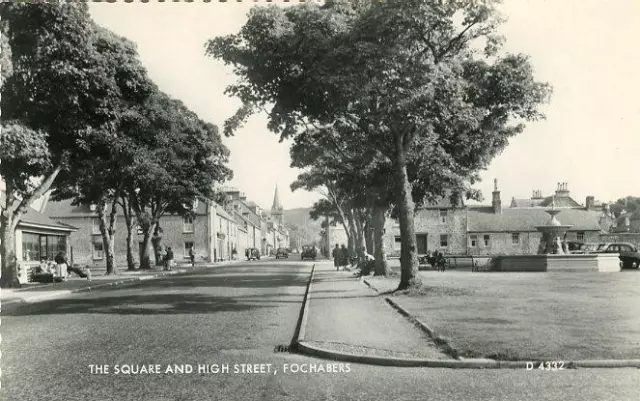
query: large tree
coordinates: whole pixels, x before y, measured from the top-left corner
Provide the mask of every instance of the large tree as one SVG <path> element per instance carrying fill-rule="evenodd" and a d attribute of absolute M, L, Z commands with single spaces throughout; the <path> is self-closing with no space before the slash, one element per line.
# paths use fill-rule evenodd
<path fill-rule="evenodd" d="M 134 143 L 135 138 L 127 135 L 128 117 L 134 107 L 139 107 L 155 89 L 139 60 L 135 45 L 126 39 L 118 36 L 105 29 L 96 27 L 94 45 L 98 53 L 104 60 L 103 64 L 109 77 L 113 80 L 113 87 L 119 91 L 113 100 L 117 103 L 112 106 L 115 118 L 108 124 L 86 136 L 84 147 L 89 157 L 77 160 L 69 169 L 59 176 L 52 200 L 72 199 L 74 204 L 92 204 L 96 206 L 105 254 L 106 274 L 115 274 L 117 268 L 114 248 L 116 229 L 116 219 L 119 202 L 124 194 L 124 185 L 121 178 L 126 168 L 124 155 Z M 126 220 L 127 228 L 130 229 L 130 221 Z"/>
<path fill-rule="evenodd" d="M 440 181 L 471 182 L 477 179 L 477 172 L 487 167 L 491 159 L 506 146 L 510 137 L 522 131 L 524 121 L 543 117 L 537 107 L 548 98 L 549 86 L 534 80 L 531 66 L 526 56 L 497 53 L 501 40 L 496 34 L 500 19 L 493 1 L 479 2 L 409 0 L 400 2 L 376 2 L 353 11 L 343 2 L 329 4 L 323 7 L 308 4 L 282 9 L 273 7 L 253 8 L 248 21 L 238 34 L 212 39 L 207 52 L 233 66 L 240 82 L 227 88 L 227 93 L 240 97 L 244 106 L 225 125 L 230 133 L 255 111 L 269 106 L 269 128 L 285 138 L 298 135 L 309 122 L 344 125 L 367 135 L 369 146 L 380 150 L 393 166 L 394 187 L 402 240 L 400 289 L 419 285 L 416 241 L 413 217 L 415 207 L 412 196 L 414 192 L 407 169 L 412 153 L 419 151 L 431 164 Z M 423 182 L 423 192 L 430 192 L 431 182 Z M 478 51 L 475 43 L 486 43 L 484 51 Z"/>
<path fill-rule="evenodd" d="M 3 153 L 1 173 L 6 185 L 6 196 L 1 208 L 2 254 L 2 286 L 15 285 L 15 254 L 13 233 L 22 215 L 33 202 L 54 186 L 59 174 L 63 174 L 80 161 L 92 158 L 90 143 L 96 131 L 113 132 L 112 125 L 117 118 L 121 84 L 120 77 L 113 77 L 110 60 L 106 59 L 96 35 L 96 27 L 89 17 L 87 5 L 83 3 L 43 4 L 3 3 L 0 10 L 2 19 L 3 48 L 10 47 L 10 75 L 6 76 L 3 70 L 2 99 L 3 129 L 2 144 Z M 36 152 L 33 163 L 24 158 L 29 147 Z M 9 152 L 21 144 L 28 145 L 17 152 Z M 135 92 L 137 88 L 131 86 L 130 91 Z M 8 61 L 3 57 L 3 65 Z"/>
<path fill-rule="evenodd" d="M 181 102 L 171 98 L 158 91 L 150 97 L 130 119 L 128 130 L 136 142 L 121 156 L 127 163 L 122 177 L 127 205 L 135 215 L 137 222 L 144 234 L 141 268 L 149 268 L 151 264 L 149 252 L 152 239 L 160 235 L 160 219 L 167 213 L 185 216 L 193 212 L 193 206 L 196 200 L 209 201 L 217 195 L 213 185 L 231 178 L 232 173 L 226 165 L 229 151 L 222 143 L 216 126 L 201 120 Z"/>

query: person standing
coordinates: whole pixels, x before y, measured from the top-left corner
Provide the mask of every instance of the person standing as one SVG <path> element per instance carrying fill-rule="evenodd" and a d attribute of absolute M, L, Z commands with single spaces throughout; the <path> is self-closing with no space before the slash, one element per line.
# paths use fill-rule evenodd
<path fill-rule="evenodd" d="M 55 262 L 57 266 L 56 267 L 56 275 L 64 280 L 66 280 L 67 274 L 67 261 L 64 252 L 59 252 L 54 259 Z"/>
<path fill-rule="evenodd" d="M 189 255 L 192 267 L 193 268 L 195 268 L 195 258 L 194 247 L 192 246 L 189 251 Z"/>
<path fill-rule="evenodd" d="M 334 262 L 334 268 L 335 266 L 337 271 L 338 271 L 340 267 L 340 263 L 341 255 L 340 256 L 341 251 L 338 244 L 335 244 L 335 248 L 332 251 L 332 255 Z"/>
<path fill-rule="evenodd" d="M 166 257 L 167 261 L 168 270 L 171 271 L 174 260 L 174 255 L 172 250 L 171 247 L 167 247 Z"/>
<path fill-rule="evenodd" d="M 342 244 L 340 249 L 341 261 L 340 265 L 344 268 L 343 269 L 350 263 L 348 263 L 349 257 L 349 252 L 345 245 L 346 244 Z"/>

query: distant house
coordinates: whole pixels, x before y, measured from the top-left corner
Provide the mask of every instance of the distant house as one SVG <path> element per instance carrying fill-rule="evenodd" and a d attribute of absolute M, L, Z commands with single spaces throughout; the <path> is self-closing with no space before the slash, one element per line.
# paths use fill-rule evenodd
<path fill-rule="evenodd" d="M 587 206 L 582 206 L 570 197 L 566 183 L 560 183 L 555 196 L 544 198 L 534 191 L 534 197 L 528 202 L 512 199 L 510 208 L 503 208 L 499 190 L 496 183 L 492 196 L 492 205 L 482 206 L 451 205 L 448 201 L 420 208 L 416 212 L 414 220 L 418 254 L 426 254 L 437 250 L 447 254 L 470 255 L 525 254 L 536 254 L 542 237 L 536 226 L 545 225 L 551 218 L 544 210 L 554 207 L 562 210 L 556 217 L 563 224 L 570 225 L 567 235 L 567 241 L 599 242 L 601 234 L 607 231 L 611 224 L 611 216 L 603 209 L 596 208 L 592 197 L 587 197 Z M 386 225 L 385 245 L 390 255 L 399 256 L 401 247 L 401 236 L 397 221 L 387 220 Z"/>

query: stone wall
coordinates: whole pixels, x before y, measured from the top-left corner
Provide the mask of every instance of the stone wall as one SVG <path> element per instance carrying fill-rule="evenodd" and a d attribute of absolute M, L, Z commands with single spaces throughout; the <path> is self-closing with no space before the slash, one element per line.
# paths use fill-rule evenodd
<path fill-rule="evenodd" d="M 467 245 L 466 228 L 466 209 L 419 209 L 416 213 L 414 218 L 415 230 L 418 242 L 426 235 L 426 252 L 420 252 L 423 250 L 420 244 L 418 254 L 430 253 L 436 250 L 441 251 L 446 254 L 465 254 Z M 385 226 L 385 248 L 389 256 L 400 256 L 400 250 L 399 245 L 395 238 L 400 238 L 400 230 L 399 223 L 395 220 L 391 219 L 387 219 Z M 446 235 L 446 246 L 441 246 L 441 240 L 443 235 Z M 446 216 L 441 215 L 441 210 L 446 210 Z"/>

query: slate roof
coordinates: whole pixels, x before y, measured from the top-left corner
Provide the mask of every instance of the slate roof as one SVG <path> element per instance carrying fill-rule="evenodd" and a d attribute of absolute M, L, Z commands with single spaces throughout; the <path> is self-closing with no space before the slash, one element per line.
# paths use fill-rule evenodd
<path fill-rule="evenodd" d="M 551 207 L 553 200 L 553 196 L 549 196 L 544 198 L 526 199 L 521 199 L 513 198 L 509 207 L 516 208 L 546 207 Z M 555 197 L 555 208 L 570 208 L 583 207 L 580 204 L 570 197 Z"/>
<path fill-rule="evenodd" d="M 538 231 L 534 226 L 544 225 L 549 221 L 550 217 L 543 208 L 504 208 L 501 214 L 494 214 L 491 206 L 468 207 L 468 232 L 509 232 Z M 579 209 L 564 209 L 557 215 L 556 219 L 564 225 L 571 225 L 570 231 L 601 231 L 599 223 L 600 212 L 591 210 Z"/>
<path fill-rule="evenodd" d="M 89 217 L 97 216 L 97 213 L 90 210 L 89 205 L 72 206 L 72 200 L 65 200 L 61 201 L 49 201 L 45 207 L 46 214 L 55 218 Z M 196 212 L 197 215 L 207 215 L 206 202 L 198 201 Z M 122 210 L 119 206 L 117 216 L 123 216 Z"/>
<path fill-rule="evenodd" d="M 48 227 L 59 230 L 64 230 L 69 232 L 77 230 L 78 228 L 71 225 L 66 224 L 56 221 L 48 216 L 48 212 L 47 214 L 41 213 L 33 208 L 29 207 L 25 213 L 20 216 L 19 221 L 20 223 L 40 225 L 41 226 Z M 3 205 L 5 201 L 4 193 L 0 193 L 0 201 Z"/>
<path fill-rule="evenodd" d="M 520 199 L 512 198 L 511 205 L 509 206 L 513 208 L 530 207 L 535 207 L 540 205 L 545 199 L 543 198 L 537 198 L 533 199 L 529 198 L 525 199 Z"/>

